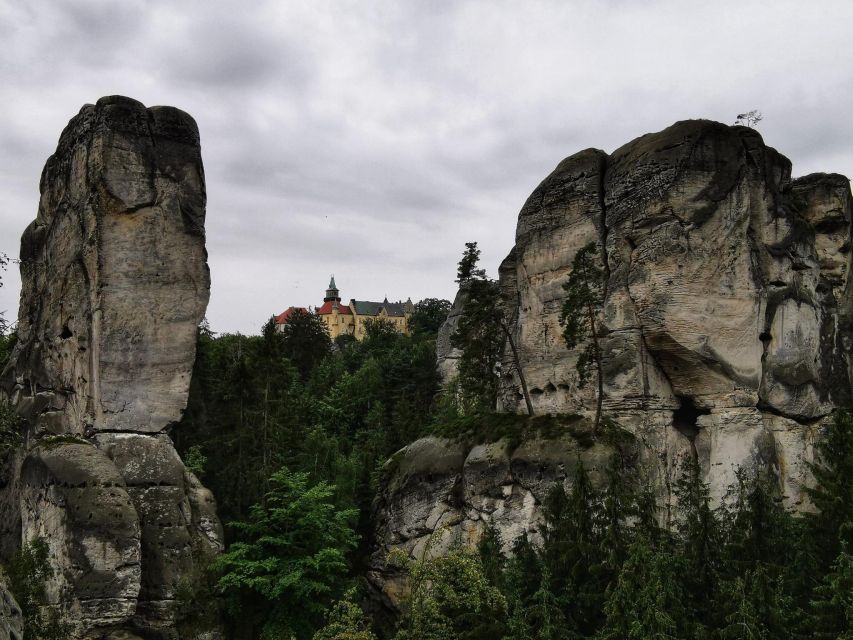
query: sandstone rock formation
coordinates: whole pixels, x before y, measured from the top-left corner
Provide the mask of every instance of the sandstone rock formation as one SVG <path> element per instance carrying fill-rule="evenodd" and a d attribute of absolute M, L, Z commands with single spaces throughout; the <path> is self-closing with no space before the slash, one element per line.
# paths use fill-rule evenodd
<path fill-rule="evenodd" d="M 17 603 L 5 584 L 1 575 L 0 577 L 0 640 L 23 640 L 23 624 L 22 613 Z"/>
<path fill-rule="evenodd" d="M 670 458 L 656 469 L 657 486 L 664 492 L 675 454 L 694 445 L 715 497 L 722 498 L 738 465 L 769 467 L 778 473 L 782 493 L 790 506 L 802 505 L 805 467 L 819 423 L 835 407 L 851 403 L 851 287 L 849 282 L 851 205 L 849 180 L 839 175 L 814 175 L 792 181 L 790 161 L 764 143 L 756 130 L 705 121 L 687 121 L 632 141 L 610 155 L 591 149 L 567 158 L 533 193 L 520 212 L 514 252 L 515 268 L 501 275 L 502 287 L 518 289 L 519 320 L 515 331 L 535 405 L 540 412 L 589 412 L 594 388 L 578 390 L 573 357 L 561 340 L 558 319 L 568 268 L 578 247 L 592 240 L 599 243 L 609 277 L 604 312 L 605 412 L 646 443 L 649 461 Z M 506 411 L 521 410 L 515 380 L 506 379 L 501 400 Z"/>
<path fill-rule="evenodd" d="M 210 295 L 204 229 L 206 195 L 197 126 L 190 116 L 172 107 L 150 107 L 116 95 L 83 107 L 62 133 L 56 152 L 48 159 L 41 179 L 39 213 L 24 233 L 21 245 L 22 288 L 17 345 L 2 378 L 2 388 L 25 422 L 25 443 L 3 469 L 4 488 L 0 494 L 0 538 L 3 554 L 39 535 L 48 541 L 55 573 L 47 589 L 51 604 L 75 625 L 76 638 L 105 637 L 110 633 L 136 633 L 150 637 L 176 638 L 173 609 L 179 581 L 192 578 L 199 562 L 221 548 L 221 532 L 212 496 L 182 464 L 166 432 L 185 408 L 195 353 L 196 328 L 203 315 Z"/>
<path fill-rule="evenodd" d="M 575 252 L 591 241 L 598 244 L 608 280 L 603 316 L 604 415 L 637 439 L 637 460 L 664 507 L 672 504 L 671 486 L 684 455 L 696 455 L 715 500 L 723 499 L 739 467 L 773 473 L 787 507 L 808 509 L 804 486 L 810 481 L 807 464 L 823 421 L 834 408 L 851 405 L 853 286 L 850 281 L 851 191 L 847 177 L 823 173 L 792 180 L 790 161 L 765 144 L 756 130 L 705 121 L 686 121 L 634 140 L 611 154 L 589 148 L 566 159 L 534 190 L 519 214 L 515 246 L 499 271 L 504 296 L 518 303 L 515 340 L 537 414 L 591 414 L 595 408 L 594 383 L 580 389 L 575 365 L 578 352 L 567 351 L 558 320 Z M 399 473 L 391 476 L 377 524 L 377 544 L 412 549 L 434 530 L 435 514 L 450 513 L 442 496 L 433 501 L 417 483 L 400 481 Z M 494 493 L 488 488 L 466 498 L 453 513 L 458 530 L 471 532 L 496 516 L 475 508 Z M 518 378 L 511 374 L 501 380 L 500 411 L 524 413 Z M 444 484 L 468 487 L 465 465 L 456 463 Z M 425 478 L 443 477 L 444 465 L 435 473 L 426 461 L 408 461 Z M 561 478 L 567 462 L 545 461 L 540 473 Z M 488 474 L 505 478 L 506 461 L 499 456 L 488 464 Z M 439 369 L 453 371 L 439 343 Z M 517 514 L 524 523 L 536 522 L 537 505 L 530 516 Z M 403 453 L 405 461 L 423 446 L 417 443 Z"/>
<path fill-rule="evenodd" d="M 534 431 L 520 439 L 501 438 L 474 443 L 434 437 L 420 439 L 398 452 L 383 468 L 384 480 L 373 509 L 375 534 L 368 578 L 380 600 L 389 611 L 394 610 L 406 588 L 406 578 L 385 565 L 390 548 L 399 548 L 416 558 L 443 554 L 454 544 L 477 545 L 487 525 L 493 526 L 502 539 L 505 552 L 509 552 L 515 540 L 526 533 L 535 544 L 541 541 L 539 530 L 542 523 L 541 505 L 551 487 L 559 482 L 569 491 L 578 464 L 582 464 L 595 486 L 603 486 L 608 463 L 620 451 L 611 444 L 591 441 L 589 421 L 569 417 L 556 435 L 543 435 Z"/>

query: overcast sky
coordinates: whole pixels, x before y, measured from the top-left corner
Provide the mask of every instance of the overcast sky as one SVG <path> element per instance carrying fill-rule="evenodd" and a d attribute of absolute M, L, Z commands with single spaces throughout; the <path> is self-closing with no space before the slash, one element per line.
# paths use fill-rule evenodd
<path fill-rule="evenodd" d="M 0 0 L 0 252 L 17 255 L 20 234 L 37 212 L 39 172 L 68 120 L 85 104 L 109 94 L 126 94 L 149 105 L 170 104 L 190 112 L 199 123 L 208 188 L 207 239 L 213 286 L 208 316 L 214 331 L 256 333 L 267 317 L 292 305 L 319 305 L 332 272 L 345 299 L 453 297 L 456 264 L 466 241 L 478 240 L 490 275 L 512 246 L 517 213 L 527 196 L 563 157 L 590 146 L 610 151 L 633 138 L 686 118 L 709 118 L 731 123 L 739 112 L 759 108 L 766 116 L 759 128 L 766 141 L 792 159 L 795 176 L 821 170 L 853 175 L 853 39 L 853 2 L 720 2 L 593 2 L 307 1 Z M 16 317 L 19 282 L 15 267 L 3 276 L 0 307 L 9 319 Z"/>

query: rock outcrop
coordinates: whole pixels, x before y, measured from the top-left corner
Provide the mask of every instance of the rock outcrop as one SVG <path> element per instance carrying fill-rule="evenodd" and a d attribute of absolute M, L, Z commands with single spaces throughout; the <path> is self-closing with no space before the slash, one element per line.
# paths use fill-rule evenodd
<path fill-rule="evenodd" d="M 22 613 L 19 606 L 6 585 L 2 575 L 0 575 L 0 640 L 23 640 L 23 622 Z"/>
<path fill-rule="evenodd" d="M 42 174 L 38 215 L 24 233 L 21 244 L 22 291 L 17 333 L 19 340 L 0 381 L 24 423 L 24 444 L 6 464 L 0 506 L 0 537 L 4 554 L 38 535 L 48 541 L 54 573 L 47 590 L 50 604 L 75 627 L 75 638 L 107 637 L 111 633 L 134 633 L 148 637 L 176 638 L 174 614 L 176 593 L 181 579 L 190 579 L 206 557 L 221 550 L 222 536 L 212 496 L 182 464 L 166 432 L 185 409 L 195 352 L 196 330 L 210 297 L 204 228 L 206 194 L 197 125 L 189 115 L 169 106 L 148 108 L 132 99 L 114 96 L 83 107 L 66 127 Z"/>
<path fill-rule="evenodd" d="M 559 482 L 569 491 L 578 465 L 582 463 L 595 487 L 603 486 L 607 469 L 614 456 L 632 453 L 632 446 L 620 447 L 611 442 L 596 442 L 590 437 L 590 422 L 577 416 L 561 418 L 546 434 L 536 429 L 524 429 L 525 434 L 472 440 L 429 437 L 418 440 L 395 454 L 383 467 L 383 482 L 373 508 L 374 534 L 368 579 L 385 610 L 394 611 L 407 587 L 406 578 L 385 564 L 391 548 L 400 548 L 415 558 L 445 554 L 452 544 L 476 545 L 488 525 L 495 529 L 503 542 L 505 552 L 509 552 L 515 540 L 524 535 L 537 544 L 541 541 L 540 528 L 543 523 L 541 505 L 553 485 Z"/>
<path fill-rule="evenodd" d="M 791 180 L 791 162 L 764 143 L 756 130 L 705 121 L 687 121 L 637 139 L 608 155 L 591 149 L 567 158 L 535 190 L 519 213 L 513 269 L 501 273 L 501 286 L 518 291 L 519 320 L 514 330 L 534 404 L 539 412 L 590 412 L 595 387 L 578 389 L 574 355 L 567 350 L 560 335 L 559 312 L 571 263 L 578 248 L 593 240 L 600 246 L 608 277 L 603 322 L 604 412 L 640 438 L 647 444 L 648 462 L 657 466 L 657 485 L 664 501 L 674 454 L 694 446 L 715 498 L 722 498 L 739 466 L 769 468 L 779 475 L 781 493 L 789 506 L 803 505 L 807 460 L 821 420 L 836 407 L 850 404 L 851 384 L 850 185 L 844 176 L 819 174 Z M 522 411 L 515 379 L 503 380 L 502 406 L 507 411 Z"/>
<path fill-rule="evenodd" d="M 790 161 L 765 144 L 756 130 L 706 121 L 686 121 L 634 140 L 611 154 L 590 148 L 565 159 L 534 191 L 520 211 L 514 248 L 501 266 L 499 277 L 505 299 L 518 301 L 514 337 L 536 414 L 593 414 L 596 385 L 579 386 L 576 365 L 579 352 L 567 350 L 558 321 L 574 256 L 581 247 L 596 242 L 607 279 L 599 338 L 603 348 L 604 416 L 636 440 L 636 459 L 663 507 L 673 504 L 672 486 L 684 455 L 696 455 L 714 500 L 724 499 L 738 468 L 773 473 L 788 508 L 809 509 L 804 489 L 810 480 L 807 463 L 823 422 L 834 408 L 851 406 L 853 286 L 850 282 L 851 192 L 847 177 L 822 173 L 792 180 Z M 474 531 L 495 516 L 475 507 L 491 497 L 493 488 L 470 492 L 465 462 L 433 471 L 418 442 L 401 453 L 407 465 L 448 486 L 462 486 L 463 508 L 450 511 L 441 491 L 436 499 L 402 472 L 392 473 L 383 493 L 376 531 L 377 559 L 393 545 L 413 551 L 442 518 L 452 517 L 459 531 Z M 517 374 L 502 378 L 498 410 L 513 413 L 526 412 Z M 566 461 L 552 460 L 540 465 L 542 475 L 565 479 Z M 507 479 L 506 460 L 496 455 L 486 474 Z M 527 527 L 537 519 L 539 496 L 532 492 L 537 501 L 529 515 L 515 514 Z M 439 369 L 453 373 L 447 350 L 439 351 Z M 378 563 L 375 584 L 385 589 Z"/>

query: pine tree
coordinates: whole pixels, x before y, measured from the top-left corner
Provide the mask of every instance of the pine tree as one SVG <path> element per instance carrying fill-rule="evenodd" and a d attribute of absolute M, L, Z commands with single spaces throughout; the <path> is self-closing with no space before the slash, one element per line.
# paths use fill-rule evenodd
<path fill-rule="evenodd" d="M 810 465 L 816 483 L 814 488 L 807 491 L 818 512 L 810 518 L 817 545 L 821 552 L 823 566 L 827 567 L 838 555 L 841 549 L 842 543 L 846 543 L 848 549 L 853 548 L 853 530 L 847 532 L 846 536 L 840 535 L 843 524 L 853 521 L 853 441 L 853 417 L 846 411 L 838 410 L 817 446 L 817 462 Z"/>
<path fill-rule="evenodd" d="M 852 535 L 853 522 L 849 522 L 842 526 L 842 549 L 827 573 L 815 590 L 811 606 L 811 619 L 812 637 L 818 640 L 853 640 L 853 555 L 849 553 L 846 540 Z"/>
<path fill-rule="evenodd" d="M 599 342 L 600 316 L 606 294 L 606 271 L 600 264 L 600 251 L 596 242 L 590 242 L 578 251 L 573 260 L 571 273 L 563 287 L 567 294 L 560 316 L 560 323 L 563 327 L 563 336 L 568 348 L 573 349 L 585 343 L 584 349 L 577 358 L 578 386 L 583 387 L 588 382 L 592 368 L 595 372 L 597 382 L 596 409 L 593 428 L 595 433 L 600 423 L 603 399 L 603 379 L 601 346 Z"/>
<path fill-rule="evenodd" d="M 564 607 L 567 627 L 582 635 L 591 635 L 601 623 L 601 608 L 604 601 L 606 584 L 602 580 L 602 551 L 599 533 L 601 516 L 599 499 L 590 482 L 583 465 L 579 461 L 574 475 L 571 493 L 567 495 L 561 485 L 555 485 L 546 498 L 543 510 L 544 520 L 542 557 L 543 568 L 551 577 L 550 590 Z"/>
<path fill-rule="evenodd" d="M 604 607 L 606 618 L 603 628 L 595 638 L 599 640 L 673 640 L 691 637 L 694 623 L 684 606 L 679 577 L 682 569 L 671 555 L 653 550 L 645 540 L 639 540 L 632 545 L 615 587 L 611 592 Z"/>
<path fill-rule="evenodd" d="M 675 492 L 677 499 L 677 519 L 676 529 L 685 566 L 686 599 L 694 615 L 705 624 L 712 624 L 713 609 L 707 606 L 708 601 L 713 599 L 718 586 L 719 554 L 721 539 L 718 525 L 710 506 L 710 495 L 708 487 L 701 477 L 701 470 L 696 456 L 688 456 L 683 465 L 681 477 L 675 483 Z"/>
<path fill-rule="evenodd" d="M 736 501 L 724 513 L 724 547 L 722 552 L 721 577 L 717 607 L 721 619 L 722 637 L 727 639 L 756 637 L 771 640 L 786 640 L 792 637 L 798 621 L 805 616 L 798 609 L 792 597 L 790 585 L 786 580 L 788 569 L 793 563 L 794 551 L 790 545 L 795 538 L 796 526 L 792 518 L 773 497 L 772 489 L 766 478 L 747 479 L 743 473 L 739 473 Z"/>
<path fill-rule="evenodd" d="M 478 545 L 478 552 L 482 562 L 484 575 L 490 584 L 503 592 L 504 590 L 504 575 L 506 564 L 506 559 L 503 554 L 502 549 L 503 544 L 499 533 L 492 523 L 488 523 L 485 528 Z"/>
<path fill-rule="evenodd" d="M 459 267 L 459 282 L 465 293 L 465 301 L 454 333 L 451 337 L 451 344 L 463 351 L 459 361 L 459 381 L 463 394 L 472 398 L 475 408 L 493 411 L 496 401 L 498 384 L 497 371 L 505 345 L 510 346 L 512 371 L 518 375 L 528 414 L 532 416 L 534 411 L 512 330 L 513 321 L 508 315 L 508 309 L 516 309 L 516 305 L 503 300 L 499 283 L 486 278 L 484 270 L 475 268 L 479 255 L 475 243 L 466 243 L 467 248 Z"/>
<path fill-rule="evenodd" d="M 349 565 L 345 554 L 357 543 L 351 525 L 356 515 L 355 510 L 338 510 L 332 500 L 335 488 L 324 482 L 309 487 L 308 473 L 295 473 L 283 468 L 271 477 L 269 491 L 263 504 L 256 504 L 250 510 L 250 520 L 230 524 L 241 533 L 242 540 L 231 545 L 228 551 L 213 561 L 212 568 L 221 573 L 217 587 L 225 597 L 228 610 L 240 626 L 262 629 L 265 634 L 295 635 L 299 638 L 308 638 L 325 612 L 325 607 L 341 587 Z"/>

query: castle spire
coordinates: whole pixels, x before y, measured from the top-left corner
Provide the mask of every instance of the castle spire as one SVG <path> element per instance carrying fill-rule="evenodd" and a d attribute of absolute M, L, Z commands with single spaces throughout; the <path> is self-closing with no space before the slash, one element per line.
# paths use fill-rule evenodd
<path fill-rule="evenodd" d="M 330 302 L 338 303 L 340 302 L 339 291 L 337 287 L 335 281 L 333 274 L 330 279 L 329 285 L 326 291 L 324 302 Z"/>

